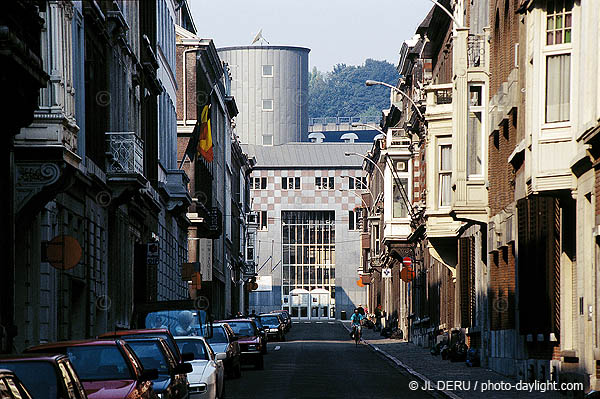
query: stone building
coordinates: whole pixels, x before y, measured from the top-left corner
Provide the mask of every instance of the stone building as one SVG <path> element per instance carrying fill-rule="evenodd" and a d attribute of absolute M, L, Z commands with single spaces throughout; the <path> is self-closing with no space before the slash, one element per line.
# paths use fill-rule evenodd
<path fill-rule="evenodd" d="M 110 3 L 90 1 L 49 1 L 39 14 L 44 26 L 41 43 L 43 67 L 52 73 L 49 83 L 40 93 L 39 105 L 32 122 L 15 136 L 15 209 L 18 226 L 15 239 L 20 256 L 16 259 L 15 306 L 24 310 L 15 315 L 17 330 L 13 351 L 41 342 L 94 336 L 109 329 L 126 328 L 133 326 L 132 314 L 137 304 L 187 297 L 187 285 L 181 278 L 180 267 L 187 257 L 187 241 L 185 211 L 190 201 L 186 188 L 187 176 L 176 167 L 176 135 L 173 98 L 176 84 L 173 75 L 175 2 L 171 0 L 139 2 L 119 1 Z"/>

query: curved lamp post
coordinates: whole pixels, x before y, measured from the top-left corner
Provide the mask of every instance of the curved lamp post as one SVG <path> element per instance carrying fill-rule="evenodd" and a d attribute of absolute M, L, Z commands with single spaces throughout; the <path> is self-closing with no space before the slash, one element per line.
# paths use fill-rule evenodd
<path fill-rule="evenodd" d="M 361 157 L 375 166 L 379 172 L 383 180 L 384 182 L 385 180 L 385 176 L 383 172 L 379 166 L 376 163 L 366 156 L 362 154 L 355 152 L 345 152 L 344 156 L 352 156 L 352 155 Z"/>
<path fill-rule="evenodd" d="M 368 80 L 365 82 L 366 86 L 373 86 L 380 85 L 385 86 L 394 90 L 398 93 L 405 97 L 413 106 L 421 119 L 424 119 L 424 117 L 418 108 L 418 107 L 414 101 L 405 93 L 401 90 L 394 86 L 387 83 L 373 80 Z"/>

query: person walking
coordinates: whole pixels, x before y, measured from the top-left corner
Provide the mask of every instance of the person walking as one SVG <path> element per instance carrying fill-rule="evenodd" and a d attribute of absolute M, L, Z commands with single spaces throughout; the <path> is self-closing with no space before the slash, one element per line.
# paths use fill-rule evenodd
<path fill-rule="evenodd" d="M 383 315 L 382 312 L 382 308 L 381 304 L 378 304 L 375 310 L 375 319 L 376 317 L 375 331 L 381 331 L 381 319 Z"/>

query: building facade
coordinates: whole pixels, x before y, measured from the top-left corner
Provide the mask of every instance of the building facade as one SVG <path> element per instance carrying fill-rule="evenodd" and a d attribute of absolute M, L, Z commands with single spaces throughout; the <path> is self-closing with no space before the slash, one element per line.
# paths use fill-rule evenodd
<path fill-rule="evenodd" d="M 356 274 L 360 264 L 360 235 L 357 210 L 361 206 L 364 176 L 359 158 L 344 155 L 344 153 L 362 153 L 370 146 L 361 144 L 290 143 L 282 146 L 244 146 L 250 155 L 256 158 L 256 165 L 251 175 L 251 208 L 256 214 L 258 227 L 255 240 L 256 266 L 258 289 L 250 293 L 249 307 L 259 313 L 279 309 L 287 309 L 293 318 L 312 319 L 349 318 L 356 306 L 366 304 L 366 291 Z"/>

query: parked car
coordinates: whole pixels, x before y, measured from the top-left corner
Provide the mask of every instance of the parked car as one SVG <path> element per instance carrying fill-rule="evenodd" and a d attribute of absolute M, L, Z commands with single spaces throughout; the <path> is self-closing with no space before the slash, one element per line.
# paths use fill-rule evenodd
<path fill-rule="evenodd" d="M 0 368 L 0 399 L 32 399 L 32 397 L 28 391 L 24 386 L 17 376 L 12 371 Z"/>
<path fill-rule="evenodd" d="M 135 338 L 125 340 L 133 350 L 141 362 L 144 369 L 157 369 L 158 373 L 158 378 L 153 381 L 153 388 L 156 393 L 160 395 L 161 399 L 188 399 L 188 384 L 187 373 L 192 372 L 193 368 L 190 363 L 178 363 L 174 355 L 165 340 L 161 338 Z"/>
<path fill-rule="evenodd" d="M 264 354 L 262 355 L 267 354 L 268 340 L 268 334 L 267 334 L 265 326 L 263 326 L 258 315 L 252 315 L 248 318 L 254 321 L 260 333 L 260 334 L 263 338 L 263 344 L 261 352 Z"/>
<path fill-rule="evenodd" d="M 78 375 L 68 357 L 60 354 L 56 355 L 23 354 L 21 355 L 7 355 L 0 357 L 0 368 L 13 371 L 19 378 L 35 399 L 52 399 L 65 398 L 88 399 Z"/>
<path fill-rule="evenodd" d="M 206 340 L 215 353 L 225 353 L 226 358 L 223 360 L 226 374 L 231 377 L 238 378 L 241 376 L 241 355 L 240 346 L 231 327 L 226 323 L 222 323 L 218 324 L 214 324 L 212 337 Z"/>
<path fill-rule="evenodd" d="M 223 361 L 227 356 L 223 353 L 215 354 L 204 338 L 195 336 L 197 337 L 176 337 L 176 341 L 181 350 L 186 352 L 193 353 L 195 358 L 191 363 L 193 371 L 188 374 L 190 399 L 203 399 L 208 398 L 212 399 L 224 397 L 224 368 Z"/>
<path fill-rule="evenodd" d="M 231 319 L 217 321 L 217 323 L 225 323 L 229 324 L 238 340 L 241 352 L 241 360 L 243 364 L 253 364 L 256 369 L 264 369 L 264 362 L 262 350 L 263 345 L 266 345 L 254 321 L 250 319 Z"/>
<path fill-rule="evenodd" d="M 277 313 L 259 314 L 259 318 L 264 327 L 267 334 L 269 338 L 273 337 L 275 339 L 281 341 L 285 341 L 285 323 L 281 317 Z"/>
<path fill-rule="evenodd" d="M 290 331 L 292 327 L 292 320 L 290 315 L 288 311 L 284 310 L 277 310 L 275 311 L 270 312 L 272 313 L 279 314 L 283 319 L 285 323 L 286 333 Z"/>
<path fill-rule="evenodd" d="M 136 338 L 160 338 L 164 339 L 175 356 L 179 364 L 188 361 L 193 360 L 193 355 L 188 353 L 181 354 L 173 336 L 169 330 L 165 328 L 161 329 L 156 329 L 148 329 L 126 330 L 109 332 L 99 335 L 98 338 L 105 339 L 105 338 L 114 339 L 122 339 L 124 340 Z"/>
<path fill-rule="evenodd" d="M 158 378 L 158 371 L 154 369 L 143 369 L 142 365 L 132 349 L 124 340 L 85 340 L 83 341 L 65 341 L 41 345 L 29 348 L 24 352 L 29 353 L 51 353 L 64 354 L 68 356 L 80 378 L 88 398 L 93 399 L 114 399 L 135 397 L 141 399 L 154 399 L 159 398 L 152 388 L 152 381 Z"/>

